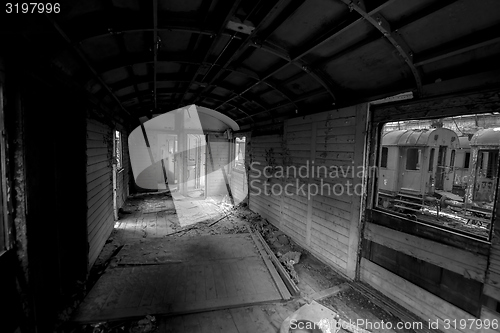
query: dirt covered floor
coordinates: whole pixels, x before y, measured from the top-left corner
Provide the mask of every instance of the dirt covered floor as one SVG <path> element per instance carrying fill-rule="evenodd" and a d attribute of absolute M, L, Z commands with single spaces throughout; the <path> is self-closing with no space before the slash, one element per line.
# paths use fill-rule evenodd
<path fill-rule="evenodd" d="M 347 322 L 356 322 L 371 326 L 360 326 L 371 332 L 414 332 L 422 330 L 396 329 L 397 323 L 403 321 L 395 315 L 401 314 L 405 321 L 415 318 L 400 307 L 390 302 L 387 298 L 363 285 L 349 281 L 329 267 L 318 260 L 257 214 L 249 210 L 244 204 L 233 207 L 223 198 L 202 200 L 193 198 L 187 207 L 206 218 L 200 222 L 182 226 L 179 220 L 175 200 L 166 192 L 132 195 L 120 211 L 119 220 L 115 223 L 115 228 L 93 268 L 88 281 L 84 286 L 80 295 L 75 295 L 75 301 L 72 306 L 62 312 L 60 332 L 162 332 L 233 332 L 237 333 L 248 332 L 256 333 L 279 332 L 281 322 L 302 306 L 314 300 L 338 314 L 339 318 Z M 299 294 L 288 301 L 270 304 L 264 304 L 173 316 L 161 316 L 152 314 L 139 318 L 129 318 L 115 321 L 80 324 L 72 323 L 71 318 L 84 296 L 106 270 L 122 265 L 130 260 L 131 250 L 136 251 L 135 256 L 149 258 L 145 263 L 152 264 L 161 259 L 152 251 L 146 251 L 148 242 L 189 239 L 194 236 L 248 233 L 250 231 L 260 233 L 299 290 Z M 392 324 L 393 329 L 374 327 L 381 321 Z M 358 333 L 351 328 L 340 331 Z"/>

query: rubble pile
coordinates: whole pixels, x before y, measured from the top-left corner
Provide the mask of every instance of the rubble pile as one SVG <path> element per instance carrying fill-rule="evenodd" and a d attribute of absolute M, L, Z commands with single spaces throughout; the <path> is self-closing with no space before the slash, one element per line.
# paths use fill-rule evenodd
<path fill-rule="evenodd" d="M 301 249 L 291 241 L 288 236 L 275 227 L 266 220 L 261 218 L 260 215 L 256 214 L 257 216 L 251 221 L 251 227 L 253 231 L 261 233 L 263 237 L 278 258 L 281 263 L 285 268 L 294 282 L 298 284 L 299 280 L 298 273 L 294 270 L 294 265 L 299 264 L 301 253 L 295 250 Z"/>

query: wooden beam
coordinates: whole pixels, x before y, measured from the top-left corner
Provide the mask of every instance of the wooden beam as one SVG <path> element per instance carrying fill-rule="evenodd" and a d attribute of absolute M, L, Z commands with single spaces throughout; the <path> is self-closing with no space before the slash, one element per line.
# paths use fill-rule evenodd
<path fill-rule="evenodd" d="M 293 104 L 292 102 L 284 103 L 279 103 L 276 105 L 270 107 L 265 111 L 260 112 L 251 114 L 254 116 L 264 113 L 267 113 L 268 110 L 273 110 L 284 107 L 290 105 L 294 105 L 294 104 L 304 100 L 307 99 L 319 96 L 325 94 L 329 93 L 323 90 L 316 90 L 311 92 L 299 96 L 299 97 L 293 99 Z M 248 118 L 246 117 L 244 118 L 240 118 L 235 121 L 240 121 Z"/>
<path fill-rule="evenodd" d="M 256 236 L 247 225 L 246 227 L 249 234 L 250 234 L 253 241 L 268 270 L 271 275 L 276 286 L 281 295 L 284 300 L 288 300 L 293 297 L 290 292 L 281 277 L 279 273 L 273 265 L 273 262 L 270 260 L 269 255 L 266 251 L 262 243 L 261 239 Z"/>
<path fill-rule="evenodd" d="M 409 100 L 393 103 L 374 105 L 371 107 L 373 111 L 373 122 L 381 122 L 416 119 L 434 118 L 479 113 L 493 112 L 500 109 L 500 87 L 496 87 L 486 91 L 480 92 L 459 93 L 437 96 L 433 96 L 416 100 Z"/>
<path fill-rule="evenodd" d="M 368 22 L 375 28 L 380 31 L 393 46 L 406 63 L 414 77 L 416 85 L 417 94 L 420 94 L 422 86 L 422 75 L 413 62 L 413 52 L 404 39 L 396 30 L 391 29 L 390 25 L 381 13 L 368 13 L 365 4 L 363 0 L 354 1 L 348 0 L 340 0 L 347 5 L 349 9 L 357 12 Z"/>
<path fill-rule="evenodd" d="M 138 76 L 134 74 L 134 76 L 130 75 L 130 78 L 118 81 L 109 86 L 115 91 L 117 91 L 128 87 L 135 86 L 145 83 L 149 83 L 152 82 L 151 76 L 145 75 Z M 161 73 L 157 73 L 156 78 L 157 82 L 190 82 L 191 78 L 190 74 L 180 73 L 167 73 L 169 74 Z M 128 69 L 133 67 L 130 65 L 125 67 Z"/>
<path fill-rule="evenodd" d="M 482 255 L 489 255 L 489 243 L 485 241 L 459 234 L 450 230 L 446 230 L 427 224 L 417 221 L 407 219 L 403 217 L 390 214 L 376 210 L 372 210 L 368 212 L 367 219 L 372 223 L 424 239 L 433 241 L 465 250 L 472 253 Z"/>

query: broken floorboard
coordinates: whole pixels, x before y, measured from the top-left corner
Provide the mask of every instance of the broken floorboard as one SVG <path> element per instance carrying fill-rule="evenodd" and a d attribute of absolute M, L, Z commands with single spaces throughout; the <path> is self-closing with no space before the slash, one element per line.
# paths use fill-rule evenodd
<path fill-rule="evenodd" d="M 190 237 L 184 241 L 194 244 L 197 240 L 198 245 L 191 248 L 191 252 L 184 246 L 185 256 L 180 256 L 178 262 L 172 262 L 151 264 L 147 259 L 138 265 L 110 268 L 99 280 L 81 305 L 73 321 L 82 323 L 114 320 L 149 315 L 167 315 L 182 314 L 276 302 L 284 300 L 278 286 L 284 282 L 274 280 L 275 272 L 270 273 L 261 256 L 256 254 L 253 241 L 247 233 L 238 235 Z M 168 253 L 169 243 L 172 250 L 184 240 L 165 241 L 164 246 Z M 234 247 L 232 253 L 228 252 L 226 243 Z M 236 240 L 239 245 L 231 244 Z M 191 257 L 197 253 L 198 258 Z"/>

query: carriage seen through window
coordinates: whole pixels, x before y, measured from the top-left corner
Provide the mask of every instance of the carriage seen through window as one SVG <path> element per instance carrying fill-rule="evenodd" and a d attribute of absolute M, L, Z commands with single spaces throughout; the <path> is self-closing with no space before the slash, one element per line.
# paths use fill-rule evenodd
<path fill-rule="evenodd" d="M 375 202 L 378 209 L 404 217 L 410 220 L 432 225 L 479 239 L 489 239 L 498 183 L 500 136 L 500 114 L 469 115 L 429 120 L 415 120 L 386 123 L 381 130 L 379 149 L 377 187 Z"/>

